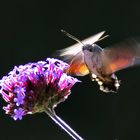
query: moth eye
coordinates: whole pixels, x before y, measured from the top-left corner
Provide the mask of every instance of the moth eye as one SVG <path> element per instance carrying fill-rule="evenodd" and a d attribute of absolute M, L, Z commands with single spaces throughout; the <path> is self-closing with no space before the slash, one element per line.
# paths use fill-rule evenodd
<path fill-rule="evenodd" d="M 92 52 L 92 48 L 90 48 L 89 51 Z"/>

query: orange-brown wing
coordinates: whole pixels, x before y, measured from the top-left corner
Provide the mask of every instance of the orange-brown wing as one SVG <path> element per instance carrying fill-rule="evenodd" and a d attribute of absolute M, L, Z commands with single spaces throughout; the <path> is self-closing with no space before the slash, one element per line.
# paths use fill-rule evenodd
<path fill-rule="evenodd" d="M 84 76 L 90 73 L 89 72 L 89 71 L 87 67 L 84 63 L 78 64 L 78 63 L 73 61 L 70 65 L 70 66 L 66 71 L 68 74 L 80 76 Z"/>
<path fill-rule="evenodd" d="M 84 60 L 82 52 L 78 53 L 77 55 L 73 57 L 70 63 L 70 67 L 66 70 L 67 73 L 72 75 L 83 76 L 89 74 L 89 71 L 85 63 L 84 64 Z"/>
<path fill-rule="evenodd" d="M 129 40 L 125 42 L 124 42 L 109 48 L 104 49 L 101 56 L 102 57 L 103 69 L 102 67 L 103 73 L 108 74 L 110 74 L 125 68 L 138 64 L 140 64 L 139 62 L 140 60 L 140 44 L 139 40 Z"/>

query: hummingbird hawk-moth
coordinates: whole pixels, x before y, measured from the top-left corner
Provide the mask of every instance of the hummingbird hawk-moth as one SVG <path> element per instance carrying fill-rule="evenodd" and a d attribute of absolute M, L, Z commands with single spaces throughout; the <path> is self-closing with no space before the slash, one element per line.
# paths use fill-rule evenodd
<path fill-rule="evenodd" d="M 105 48 L 104 49 L 97 45 L 96 43 L 106 37 L 102 35 L 105 33 L 104 31 L 90 37 L 82 41 L 81 41 L 75 37 L 63 30 L 61 31 L 69 37 L 79 42 L 71 46 L 61 50 L 59 50 L 59 56 L 63 57 L 65 61 L 67 61 L 70 65 L 70 67 L 65 71 L 69 74 L 79 76 L 84 76 L 88 74 L 90 75 L 92 81 L 97 81 L 100 87 L 100 90 L 104 92 L 115 92 L 119 89 L 120 83 L 120 82 L 114 73 L 122 69 L 138 64 L 140 60 L 140 45 L 138 39 L 130 39 L 118 44 Z"/>

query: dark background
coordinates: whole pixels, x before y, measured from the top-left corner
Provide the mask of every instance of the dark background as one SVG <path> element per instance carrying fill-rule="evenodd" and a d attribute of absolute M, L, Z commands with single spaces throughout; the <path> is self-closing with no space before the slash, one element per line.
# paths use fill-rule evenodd
<path fill-rule="evenodd" d="M 57 50 L 66 47 L 76 42 L 64 36 L 59 30 L 63 28 L 78 38 L 83 39 L 101 31 L 106 30 L 110 37 L 100 42 L 100 46 L 105 47 L 129 37 L 140 35 L 140 4 L 138 0 L 124 0 L 120 1 L 106 0 L 87 0 L 63 1 L 59 0 L 53 1 L 54 0 L 38 1 L 22 1 L 8 1 L 0 2 L 0 51 L 1 49 L 0 58 L 0 77 L 6 74 L 16 65 L 42 60 L 44 60 Z M 139 89 L 140 77 L 139 73 L 140 69 L 138 66 L 137 68 L 131 68 L 117 72 L 118 78 L 122 80 L 122 83 L 118 93 L 110 93 L 106 94 L 99 91 L 98 85 L 90 80 L 89 76 L 78 78 L 84 82 L 75 85 L 72 89 L 72 93 L 68 100 L 58 106 L 56 109 L 57 114 L 75 129 L 81 136 L 87 140 L 140 140 L 140 96 Z M 0 140 L 71 140 L 71 138 L 52 121 L 45 113 L 25 116 L 22 121 L 14 121 L 4 113 L 1 106 L 5 105 L 2 99 L 0 101 L 1 110 L 0 108 Z"/>

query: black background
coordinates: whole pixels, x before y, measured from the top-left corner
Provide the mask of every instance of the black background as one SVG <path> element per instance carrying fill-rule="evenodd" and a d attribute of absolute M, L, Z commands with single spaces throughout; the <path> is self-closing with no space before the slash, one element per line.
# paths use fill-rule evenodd
<path fill-rule="evenodd" d="M 6 75 L 15 65 L 18 65 L 41 60 L 45 60 L 46 57 L 51 57 L 51 54 L 56 50 L 64 48 L 76 42 L 64 36 L 59 30 L 63 28 L 78 38 L 83 39 L 101 31 L 106 30 L 110 37 L 100 42 L 100 46 L 105 47 L 129 37 L 140 35 L 140 4 L 138 0 L 124 0 L 120 1 L 106 0 L 87 0 L 63 1 L 59 0 L 53 1 L 54 0 L 38 1 L 25 1 L 8 1 L 0 2 L 0 76 Z M 140 67 L 123 70 L 117 73 L 118 78 L 122 80 L 121 86 L 117 94 L 111 93 L 106 94 L 99 91 L 98 85 L 90 80 L 89 76 L 78 78 L 84 82 L 76 84 L 73 88 L 71 96 L 63 103 L 59 105 L 56 109 L 57 114 L 69 124 L 84 138 L 87 140 L 140 140 L 140 96 L 139 89 L 140 81 L 139 76 Z M 2 107 L 5 103 L 1 98 L 0 103 L 1 108 L 0 111 L 0 140 L 70 140 L 72 139 L 52 121 L 45 113 L 25 116 L 22 121 L 14 121 L 3 112 Z"/>

